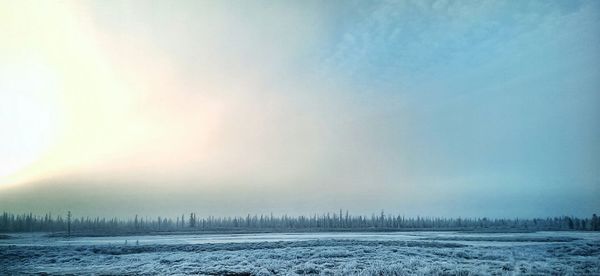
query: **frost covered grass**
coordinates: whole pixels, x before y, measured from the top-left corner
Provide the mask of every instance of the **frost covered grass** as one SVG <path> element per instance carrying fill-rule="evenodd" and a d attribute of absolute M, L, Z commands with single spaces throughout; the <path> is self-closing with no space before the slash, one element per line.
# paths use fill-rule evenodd
<path fill-rule="evenodd" d="M 520 236 L 512 237 L 508 236 L 490 237 L 480 237 L 474 236 L 468 237 L 460 236 L 458 237 L 454 236 L 452 237 L 425 237 L 421 239 L 424 240 L 449 241 L 477 241 L 500 242 L 568 242 L 577 240 L 580 238 L 570 237 L 547 237 L 549 236 L 537 237 Z"/>
<path fill-rule="evenodd" d="M 377 240 L 331 239 L 259 242 L 191 244 L 148 244 L 136 245 L 131 241 L 127 244 L 43 245 L 5 245 L 0 247 L 0 274 L 139 274 L 262 275 L 288 275 L 301 274 L 324 275 L 526 275 L 550 274 L 555 275 L 600 275 L 600 239 L 597 235 L 580 237 L 573 233 L 571 239 L 549 239 L 546 233 L 532 243 L 521 243 L 518 235 L 505 246 L 495 243 L 469 244 L 470 235 L 452 235 L 451 241 L 433 240 Z M 508 242 L 508 236 L 500 240 Z"/>

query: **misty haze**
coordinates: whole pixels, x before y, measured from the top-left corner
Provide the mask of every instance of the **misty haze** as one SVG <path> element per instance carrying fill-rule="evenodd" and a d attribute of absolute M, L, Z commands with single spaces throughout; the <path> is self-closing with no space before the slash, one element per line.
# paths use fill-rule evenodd
<path fill-rule="evenodd" d="M 432 0 L 366 1 L 221 0 L 129 1 L 5 1 L 0 1 L 0 275 L 600 275 L 600 11 L 600 2 L 591 0 L 457 1 Z"/>

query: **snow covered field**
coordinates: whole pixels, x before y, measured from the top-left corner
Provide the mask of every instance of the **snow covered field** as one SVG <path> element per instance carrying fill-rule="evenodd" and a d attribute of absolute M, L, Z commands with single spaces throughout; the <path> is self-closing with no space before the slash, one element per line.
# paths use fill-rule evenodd
<path fill-rule="evenodd" d="M 341 275 L 355 274 L 368 275 L 406 275 L 410 274 L 443 275 L 465 275 L 494 274 L 498 275 L 533 274 L 600 275 L 600 233 L 580 232 L 495 233 L 420 232 L 401 232 L 397 233 L 333 233 L 197 235 L 128 236 L 108 237 L 48 238 L 40 234 L 11 234 L 12 239 L 0 239 L 0 274 L 179 274 L 228 275 L 271 275 L 308 274 Z"/>

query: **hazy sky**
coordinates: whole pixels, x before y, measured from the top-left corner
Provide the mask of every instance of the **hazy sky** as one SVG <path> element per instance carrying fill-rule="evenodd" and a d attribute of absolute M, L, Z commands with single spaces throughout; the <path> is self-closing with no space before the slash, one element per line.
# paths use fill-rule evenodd
<path fill-rule="evenodd" d="M 587 216 L 600 210 L 600 1 L 114 1 L 0 1 L 0 210 L 62 213 L 70 209 L 77 215 L 174 215 L 194 211 L 201 215 L 244 215 L 248 213 L 307 214 L 346 209 L 353 213 L 368 214 L 382 210 L 403 215 L 524 217 L 564 215 Z"/>

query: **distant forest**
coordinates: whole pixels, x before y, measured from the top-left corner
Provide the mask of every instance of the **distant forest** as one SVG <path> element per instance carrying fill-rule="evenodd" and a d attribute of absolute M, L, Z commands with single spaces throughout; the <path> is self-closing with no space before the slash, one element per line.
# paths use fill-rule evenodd
<path fill-rule="evenodd" d="M 52 232 L 59 235 L 75 233 L 102 234 L 124 234 L 174 232 L 297 232 L 322 231 L 395 231 L 428 230 L 483 231 L 503 230 L 508 231 L 568 230 L 587 231 L 600 231 L 600 221 L 596 214 L 588 218 L 579 218 L 567 216 L 547 218 L 525 219 L 455 218 L 417 217 L 406 217 L 398 215 L 388 215 L 383 212 L 369 216 L 351 215 L 340 210 L 339 212 L 308 216 L 296 216 L 250 215 L 235 217 L 216 217 L 212 216 L 201 218 L 192 213 L 173 218 L 157 217 L 152 218 L 136 216 L 127 219 L 94 217 L 80 217 L 72 216 L 70 211 L 65 215 L 55 215 L 13 214 L 5 212 L 0 216 L 0 233 L 29 232 Z"/>

